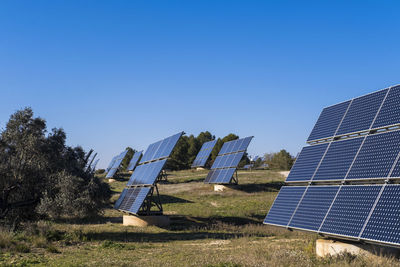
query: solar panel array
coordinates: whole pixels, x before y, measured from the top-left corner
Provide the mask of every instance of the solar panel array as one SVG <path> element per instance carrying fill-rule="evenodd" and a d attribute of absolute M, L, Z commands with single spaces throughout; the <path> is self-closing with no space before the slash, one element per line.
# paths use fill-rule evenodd
<path fill-rule="evenodd" d="M 400 183 L 400 127 L 400 86 L 395 86 L 326 108 L 322 112 L 307 141 L 311 145 L 303 148 L 286 180 L 286 186 L 282 187 L 264 222 L 268 224 L 309 231 L 332 236 L 377 243 L 400 246 Z"/>
<path fill-rule="evenodd" d="M 228 184 L 231 182 L 233 175 L 236 170 L 237 166 L 242 158 L 253 137 L 254 136 L 239 139 L 224 143 L 207 176 L 204 183 L 221 184 Z"/>
<path fill-rule="evenodd" d="M 122 151 L 119 155 L 114 158 L 113 159 L 113 163 L 111 167 L 107 173 L 106 178 L 113 178 L 114 174 L 115 175 L 119 168 L 128 151 L 129 150 Z"/>
<path fill-rule="evenodd" d="M 185 133 L 181 132 L 177 134 L 150 145 L 147 149 L 139 163 L 134 170 L 124 190 L 115 204 L 114 208 L 128 213 L 137 214 L 143 208 L 143 204 L 148 196 L 153 192 L 153 186 L 155 185 L 157 180 L 169 157 L 180 138 Z M 143 153 L 137 151 L 132 159 L 133 161 L 137 153 Z M 134 160 L 139 161 L 140 155 Z"/>
<path fill-rule="evenodd" d="M 136 151 L 133 156 L 128 165 L 127 170 L 128 171 L 133 171 L 135 168 L 139 160 L 142 155 L 143 151 Z"/>
<path fill-rule="evenodd" d="M 194 161 L 192 165 L 192 169 L 194 167 L 204 167 L 215 145 L 217 141 L 218 140 L 213 140 L 211 141 L 205 142 L 202 146 Z"/>

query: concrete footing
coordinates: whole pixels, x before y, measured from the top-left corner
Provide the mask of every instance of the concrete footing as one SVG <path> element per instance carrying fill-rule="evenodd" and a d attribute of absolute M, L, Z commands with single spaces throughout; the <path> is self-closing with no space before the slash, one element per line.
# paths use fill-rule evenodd
<path fill-rule="evenodd" d="M 108 182 L 111 183 L 115 182 L 117 180 L 113 179 L 108 179 Z"/>
<path fill-rule="evenodd" d="M 341 254 L 347 253 L 355 255 L 383 255 L 397 257 L 400 255 L 400 250 L 395 248 L 377 245 L 369 244 L 362 244 L 357 242 L 345 241 L 340 241 L 328 239 L 318 239 L 316 242 L 316 252 L 317 256 L 321 257 L 332 256 L 337 256 Z"/>
<path fill-rule="evenodd" d="M 168 216 L 163 215 L 151 216 L 138 216 L 124 215 L 123 218 L 123 225 L 126 226 L 135 226 L 140 227 L 153 226 L 157 226 L 162 227 L 167 226 L 170 224 L 170 220 Z"/>
<path fill-rule="evenodd" d="M 214 191 L 217 192 L 221 192 L 227 189 L 227 187 L 223 185 L 214 185 Z"/>
<path fill-rule="evenodd" d="M 205 170 L 207 169 L 201 167 L 197 167 L 196 170 L 196 171 L 200 171 Z"/>

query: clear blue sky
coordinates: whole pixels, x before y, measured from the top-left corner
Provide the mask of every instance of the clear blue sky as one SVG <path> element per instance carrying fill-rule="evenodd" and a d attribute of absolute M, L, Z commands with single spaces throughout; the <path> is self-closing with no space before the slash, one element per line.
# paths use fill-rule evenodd
<path fill-rule="evenodd" d="M 3 129 L 11 113 L 25 106 L 31 106 L 37 115 L 46 119 L 49 127 L 62 127 L 68 134 L 68 144 L 95 149 L 101 157 L 100 167 L 106 166 L 111 157 L 128 146 L 144 150 L 148 144 L 182 130 L 192 135 L 207 130 L 220 137 L 232 132 L 242 136 L 255 135 L 249 149 L 250 156 L 286 149 L 295 155 L 302 147 L 323 107 L 389 86 L 400 83 L 400 38 L 399 1 L 71 1 L 10 1 L 0 2 L 0 125 Z"/>

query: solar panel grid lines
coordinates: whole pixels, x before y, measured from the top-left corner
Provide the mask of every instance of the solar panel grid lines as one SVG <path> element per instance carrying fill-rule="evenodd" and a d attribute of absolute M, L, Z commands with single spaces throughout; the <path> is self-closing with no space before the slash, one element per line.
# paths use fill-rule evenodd
<path fill-rule="evenodd" d="M 331 234 L 344 237 L 358 238 L 358 236 L 381 189 L 382 185 L 347 185 L 341 187 L 323 223 L 320 228 L 319 233 Z"/>
<path fill-rule="evenodd" d="M 283 186 L 279 192 L 266 217 L 264 220 L 264 224 L 268 224 L 273 225 L 287 227 L 288 224 L 298 204 L 306 189 L 306 186 Z"/>
<path fill-rule="evenodd" d="M 389 88 L 389 91 L 387 96 L 375 121 L 372 127 L 373 128 L 379 128 L 385 126 L 389 126 L 396 125 L 400 123 L 400 85 L 396 85 Z"/>
<path fill-rule="evenodd" d="M 380 108 L 386 95 L 387 95 L 388 89 L 384 89 L 379 91 L 368 94 L 360 97 L 354 98 L 346 115 L 336 135 L 341 135 L 370 129 L 376 116 L 377 116 L 379 108 Z"/>
<path fill-rule="evenodd" d="M 151 187 L 135 187 L 131 188 L 125 188 L 121 194 L 114 207 L 116 209 L 127 212 L 137 214 L 142 206 L 144 201 L 149 193 L 151 189 Z"/>
<path fill-rule="evenodd" d="M 129 163 L 128 167 L 127 168 L 128 171 L 133 171 L 137 164 L 139 160 L 141 155 L 142 155 L 143 151 L 136 151 L 133 156 Z"/>
<path fill-rule="evenodd" d="M 149 145 L 142 158 L 139 163 L 140 164 L 151 161 L 168 157 L 171 153 L 176 144 L 179 140 L 179 139 L 184 133 L 185 132 L 180 132 L 176 134 L 159 141 Z"/>
<path fill-rule="evenodd" d="M 224 143 L 218 155 L 222 155 L 236 152 L 245 151 L 250 143 L 253 137 L 254 136 L 250 136 L 248 137 L 242 138 L 230 141 Z"/>
<path fill-rule="evenodd" d="M 156 181 L 160 173 L 165 165 L 167 161 L 165 158 L 164 160 L 160 160 L 144 164 L 137 166 L 135 170 L 132 174 L 127 184 L 127 186 L 148 185 L 153 185 Z"/>

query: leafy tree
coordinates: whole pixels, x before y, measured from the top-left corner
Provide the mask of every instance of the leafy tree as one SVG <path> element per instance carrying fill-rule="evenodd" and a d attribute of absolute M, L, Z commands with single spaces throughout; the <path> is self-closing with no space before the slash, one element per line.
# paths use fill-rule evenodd
<path fill-rule="evenodd" d="M 126 170 L 132 158 L 136 151 L 137 150 L 135 150 L 130 147 L 128 147 L 125 149 L 129 151 L 127 153 L 121 164 L 121 168 L 123 171 L 127 171 Z"/>
<path fill-rule="evenodd" d="M 108 184 L 102 183 L 90 172 L 86 172 L 84 168 L 88 157 L 81 147 L 70 147 L 66 145 L 66 133 L 61 129 L 53 129 L 47 136 L 46 121 L 40 118 L 34 118 L 32 109 L 26 108 L 12 115 L 0 137 L 0 219 L 9 224 L 16 224 L 19 220 L 34 219 L 41 215 L 50 217 L 73 216 L 85 217 L 98 213 L 109 198 L 111 194 Z"/>
<path fill-rule="evenodd" d="M 277 153 L 266 154 L 265 156 L 266 162 L 269 166 L 269 168 L 279 170 L 290 170 L 294 162 L 294 160 L 292 156 L 284 149 Z"/>
<path fill-rule="evenodd" d="M 166 167 L 166 169 L 175 170 L 179 170 L 186 169 L 190 168 L 189 161 L 188 152 L 189 146 L 188 139 L 190 139 L 186 136 L 182 136 L 171 154 L 170 158 L 167 162 Z"/>

